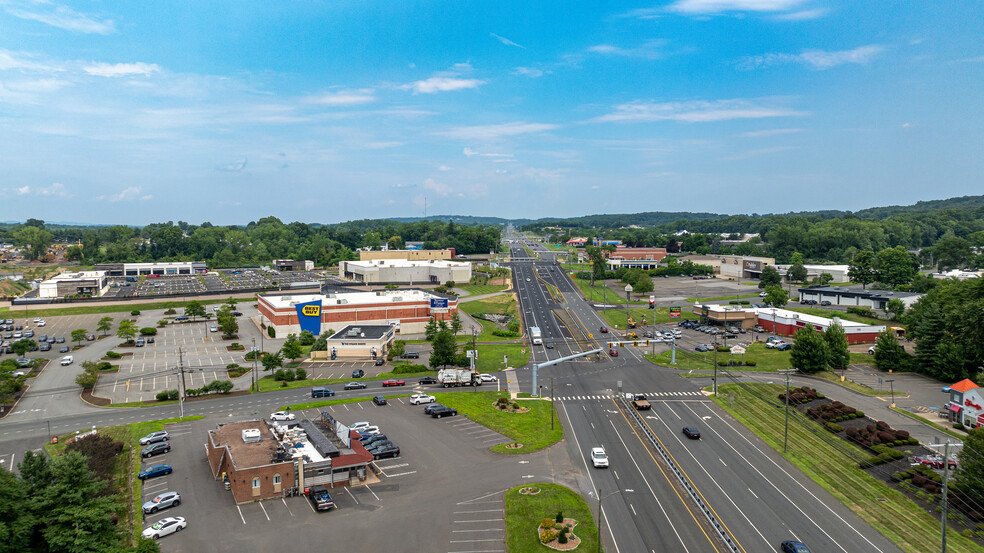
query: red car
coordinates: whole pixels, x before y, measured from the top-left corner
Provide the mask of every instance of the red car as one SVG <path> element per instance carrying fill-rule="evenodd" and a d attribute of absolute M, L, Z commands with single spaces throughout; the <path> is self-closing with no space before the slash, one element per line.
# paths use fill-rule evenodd
<path fill-rule="evenodd" d="M 616 349 L 610 349 L 609 354 L 613 357 L 618 357 L 618 350 Z"/>
<path fill-rule="evenodd" d="M 383 381 L 382 384 L 383 387 L 398 386 L 405 386 L 405 380 L 389 379 Z"/>
<path fill-rule="evenodd" d="M 917 456 L 913 459 L 918 463 L 928 466 L 935 469 L 943 469 L 943 460 L 942 456 L 936 455 L 931 456 Z M 957 467 L 957 463 L 953 459 L 949 459 L 947 463 L 949 469 L 954 469 Z"/>
<path fill-rule="evenodd" d="M 608 333 L 609 331 L 607 327 L 603 326 L 601 327 L 600 328 L 600 332 L 603 333 Z"/>

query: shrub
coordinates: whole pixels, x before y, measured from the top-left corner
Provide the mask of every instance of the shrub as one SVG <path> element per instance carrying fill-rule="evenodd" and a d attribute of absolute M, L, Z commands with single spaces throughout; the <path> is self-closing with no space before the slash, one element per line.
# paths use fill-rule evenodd
<path fill-rule="evenodd" d="M 543 543 L 548 543 L 554 540 L 557 536 L 557 532 L 553 529 L 543 529 L 540 536 L 540 541 Z"/>
<path fill-rule="evenodd" d="M 519 333 L 514 331 L 497 329 L 492 331 L 493 336 L 512 338 L 519 337 Z"/>
<path fill-rule="evenodd" d="M 296 375 L 294 370 L 292 369 L 286 369 L 284 372 L 284 381 L 292 381 L 295 379 Z"/>
<path fill-rule="evenodd" d="M 552 528 L 554 524 L 554 519 L 553 519 L 549 517 L 546 517 L 542 519 L 540 526 L 542 528 Z"/>
<path fill-rule="evenodd" d="M 88 389 L 90 390 L 94 387 L 98 380 L 98 375 L 94 373 L 85 372 L 78 375 L 75 380 L 76 384 L 84 389 Z"/>
<path fill-rule="evenodd" d="M 195 397 L 203 393 L 203 389 L 194 388 L 190 388 L 185 391 L 188 396 Z"/>
<path fill-rule="evenodd" d="M 284 381 L 286 377 L 286 374 L 284 369 L 279 369 L 274 372 L 274 380 L 277 381 Z"/>
<path fill-rule="evenodd" d="M 158 328 L 159 327 L 164 327 L 168 324 L 168 320 L 164 319 L 161 319 L 157 321 Z"/>
<path fill-rule="evenodd" d="M 566 532 L 562 531 L 558 537 L 558 543 L 561 544 L 565 544 L 569 541 L 568 540 Z M 967 531 L 969 532 L 969 528 Z"/>
<path fill-rule="evenodd" d="M 297 368 L 295 372 L 295 380 L 306 380 L 307 374 L 306 375 L 306 370 L 303 368 Z"/>
<path fill-rule="evenodd" d="M 844 427 L 840 425 L 836 424 L 832 422 L 828 422 L 824 425 L 833 432 L 836 433 L 842 432 L 844 429 Z"/>
<path fill-rule="evenodd" d="M 558 523 L 563 523 L 564 521 L 564 516 L 562 512 L 558 512 L 558 513 L 555 518 L 555 521 Z"/>
<path fill-rule="evenodd" d="M 231 363 L 226 365 L 227 370 L 234 370 L 242 368 L 236 363 Z"/>
<path fill-rule="evenodd" d="M 168 398 L 168 393 L 165 389 L 165 391 L 158 392 L 155 397 L 157 401 L 166 401 Z"/>
<path fill-rule="evenodd" d="M 299 337 L 299 341 L 300 345 L 305 346 L 309 346 L 314 344 L 316 337 L 309 331 L 302 331 Z"/>
<path fill-rule="evenodd" d="M 133 310 L 130 312 L 131 316 L 138 316 L 142 313 L 138 310 Z"/>
<path fill-rule="evenodd" d="M 953 428 L 959 430 L 965 430 L 965 426 L 962 423 L 956 422 L 953 424 Z"/>
<path fill-rule="evenodd" d="M 745 366 L 752 367 L 756 366 L 756 364 L 757 364 L 755 360 L 746 360 L 744 363 Z"/>
<path fill-rule="evenodd" d="M 122 354 L 112 351 L 108 351 L 105 356 L 112 359 L 118 359 L 122 357 Z"/>
<path fill-rule="evenodd" d="M 274 327 L 272 326 L 268 326 L 267 328 L 267 332 L 270 338 L 276 338 L 276 332 Z"/>
<path fill-rule="evenodd" d="M 863 411 L 856 411 L 856 413 L 855 413 L 857 418 L 863 418 L 865 415 Z"/>
<path fill-rule="evenodd" d="M 177 389 L 167 390 L 169 400 L 178 400 L 179 398 L 179 392 Z"/>
<path fill-rule="evenodd" d="M 157 333 L 157 329 L 153 327 L 143 327 L 139 331 L 142 336 L 155 336 Z"/>
<path fill-rule="evenodd" d="M 164 315 L 174 315 L 176 314 L 176 310 L 172 308 L 168 308 L 164 313 Z"/>
<path fill-rule="evenodd" d="M 107 371 L 112 370 L 113 367 L 112 364 L 107 361 L 102 361 L 104 362 L 100 362 L 97 366 L 97 371 Z"/>
<path fill-rule="evenodd" d="M 724 367 L 728 366 L 728 361 L 724 360 L 720 360 L 719 362 L 718 360 L 718 366 L 720 366 Z"/>

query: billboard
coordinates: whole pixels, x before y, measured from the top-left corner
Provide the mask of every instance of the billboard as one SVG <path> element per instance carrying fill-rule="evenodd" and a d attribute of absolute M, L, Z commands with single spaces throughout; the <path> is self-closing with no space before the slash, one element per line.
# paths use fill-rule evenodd
<path fill-rule="evenodd" d="M 448 299 L 444 298 L 431 298 L 430 301 L 430 307 L 433 309 L 437 308 L 446 309 L 448 308 Z"/>
<path fill-rule="evenodd" d="M 672 318 L 680 318 L 681 316 L 681 308 L 679 307 L 670 307 L 669 310 L 669 317 Z"/>
<path fill-rule="evenodd" d="M 309 331 L 316 337 L 320 335 L 321 331 L 321 300 L 300 304 L 296 304 L 296 308 L 299 324 L 302 331 Z"/>

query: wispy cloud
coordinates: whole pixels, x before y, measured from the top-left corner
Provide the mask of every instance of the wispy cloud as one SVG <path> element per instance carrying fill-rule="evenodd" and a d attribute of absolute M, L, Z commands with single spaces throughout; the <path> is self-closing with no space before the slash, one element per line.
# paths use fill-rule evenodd
<path fill-rule="evenodd" d="M 803 21 L 817 19 L 826 15 L 830 11 L 825 8 L 814 8 L 816 9 L 811 9 L 776 15 L 773 19 L 784 21 Z"/>
<path fill-rule="evenodd" d="M 428 177 L 423 183 L 423 189 L 435 192 L 439 196 L 447 196 L 453 193 L 453 188 L 449 185 L 444 183 L 440 183 Z"/>
<path fill-rule="evenodd" d="M 428 79 L 414 82 L 403 86 L 402 88 L 413 90 L 415 94 L 426 94 L 476 88 L 485 83 L 478 79 L 466 79 L 451 77 L 432 77 Z"/>
<path fill-rule="evenodd" d="M 738 66 L 743 69 L 751 69 L 789 63 L 798 63 L 810 66 L 815 69 L 822 70 L 846 64 L 856 64 L 863 65 L 869 63 L 887 49 L 882 45 L 866 45 L 850 50 L 835 51 L 813 50 L 808 50 L 798 54 L 772 53 L 759 56 L 750 56 L 742 59 Z"/>
<path fill-rule="evenodd" d="M 222 166 L 216 167 L 216 171 L 229 172 L 241 172 L 245 169 L 248 160 L 244 156 L 244 158 L 238 161 Z"/>
<path fill-rule="evenodd" d="M 312 96 L 307 99 L 308 103 L 331 106 L 343 106 L 360 105 L 375 102 L 377 99 L 372 89 L 360 89 L 358 90 L 348 90 L 328 93 Z"/>
<path fill-rule="evenodd" d="M 653 103 L 645 102 L 634 102 L 614 106 L 614 112 L 595 118 L 591 122 L 648 122 L 669 120 L 684 122 L 711 122 L 738 119 L 749 119 L 808 115 L 808 113 L 788 108 L 760 103 L 744 99 L 728 99 L 730 100 Z"/>
<path fill-rule="evenodd" d="M 498 153 L 487 153 L 479 152 L 470 148 L 463 148 L 463 154 L 467 157 L 476 157 L 505 158 L 511 158 L 514 156 L 512 154 Z"/>
<path fill-rule="evenodd" d="M 496 39 L 504 45 L 516 47 L 520 48 L 525 49 L 525 47 L 495 33 L 490 33 L 490 35 Z"/>
<path fill-rule="evenodd" d="M 84 71 L 91 75 L 106 77 L 115 77 L 135 75 L 139 75 L 148 76 L 153 73 L 160 71 L 160 67 L 156 64 L 151 64 L 140 62 L 134 63 L 119 63 L 115 64 L 103 63 L 96 63 L 83 67 Z"/>
<path fill-rule="evenodd" d="M 543 132 L 558 128 L 558 125 L 541 123 L 530 123 L 519 121 L 494 125 L 467 126 L 454 128 L 437 134 L 454 138 L 473 140 L 491 140 L 509 136 Z"/>
<path fill-rule="evenodd" d="M 719 158 L 722 161 L 735 161 L 748 159 L 765 155 L 796 149 L 791 146 L 778 146 L 776 147 L 767 148 L 745 151 L 732 155 Z"/>
<path fill-rule="evenodd" d="M 747 132 L 739 134 L 738 136 L 743 137 L 755 138 L 796 133 L 800 133 L 805 131 L 805 129 L 797 128 L 783 128 L 781 129 L 773 129 L 754 131 Z"/>
<path fill-rule="evenodd" d="M 0 49 L 0 70 L 23 69 L 34 71 L 47 72 L 58 71 L 60 69 L 50 65 L 37 62 L 31 60 L 32 55 L 23 53 Z"/>
<path fill-rule="evenodd" d="M 25 195 L 29 193 L 30 191 L 30 187 L 29 185 L 25 185 L 25 186 L 15 189 L 15 192 L 19 195 Z"/>
<path fill-rule="evenodd" d="M 512 74 L 524 76 L 532 78 L 538 78 L 549 72 L 549 71 L 546 72 L 540 69 L 520 66 L 515 68 Z"/>
<path fill-rule="evenodd" d="M 589 47 L 589 51 L 594 53 L 606 55 L 612 55 L 628 57 L 636 57 L 648 59 L 657 59 L 665 55 L 661 48 L 666 45 L 666 41 L 661 39 L 649 40 L 637 47 L 627 48 L 619 47 L 607 44 L 597 45 Z"/>
<path fill-rule="evenodd" d="M 807 0 L 678 0 L 667 8 L 671 11 L 689 14 L 707 14 L 731 12 L 781 12 L 793 10 L 804 4 Z"/>
<path fill-rule="evenodd" d="M 37 189 L 37 193 L 43 196 L 67 198 L 72 196 L 62 183 L 54 182 L 50 186 Z"/>
<path fill-rule="evenodd" d="M 4 9 L 11 15 L 18 18 L 36 21 L 65 30 L 87 34 L 109 34 L 115 31 L 115 23 L 109 19 L 100 19 L 76 12 L 68 7 L 57 5 L 47 2 L 33 2 L 28 6 L 22 7 L 7 5 Z"/>
<path fill-rule="evenodd" d="M 96 200 L 113 202 L 130 201 L 138 200 L 145 201 L 152 199 L 152 195 L 141 195 L 142 189 L 141 187 L 128 187 L 116 194 L 110 195 L 101 195 L 96 197 Z"/>
<path fill-rule="evenodd" d="M 959 63 L 980 63 L 984 62 L 984 56 L 976 56 L 978 57 L 965 58 L 957 60 L 955 60 Z"/>

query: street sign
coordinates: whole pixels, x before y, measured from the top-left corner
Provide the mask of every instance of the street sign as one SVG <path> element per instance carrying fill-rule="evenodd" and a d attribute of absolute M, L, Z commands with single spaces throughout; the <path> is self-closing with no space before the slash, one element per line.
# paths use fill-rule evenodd
<path fill-rule="evenodd" d="M 669 310 L 669 317 L 672 318 L 680 318 L 682 314 L 681 313 L 681 308 L 679 307 L 670 307 Z"/>

